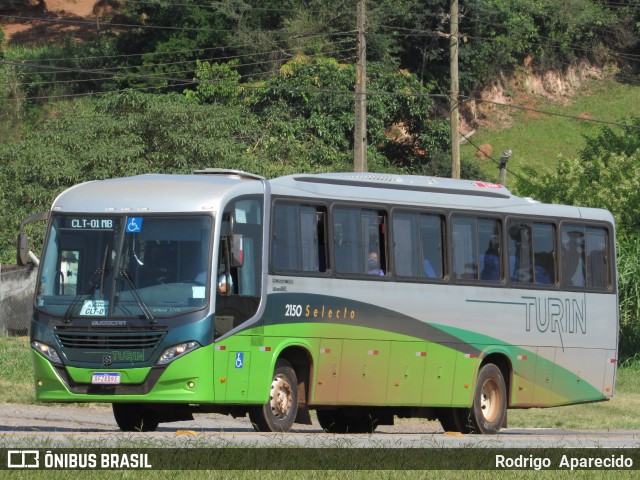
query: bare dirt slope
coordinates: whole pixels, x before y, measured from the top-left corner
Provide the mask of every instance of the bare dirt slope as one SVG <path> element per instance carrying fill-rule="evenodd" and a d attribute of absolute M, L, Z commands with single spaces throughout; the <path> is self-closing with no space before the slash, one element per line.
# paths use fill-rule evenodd
<path fill-rule="evenodd" d="M 30 46 L 58 42 L 67 35 L 76 40 L 87 40 L 95 37 L 98 32 L 98 20 L 102 20 L 113 11 L 108 5 L 113 2 L 102 0 L 23 0 L 14 2 L 5 2 L 0 5 L 0 24 L 3 28 L 6 40 L 11 44 Z"/>

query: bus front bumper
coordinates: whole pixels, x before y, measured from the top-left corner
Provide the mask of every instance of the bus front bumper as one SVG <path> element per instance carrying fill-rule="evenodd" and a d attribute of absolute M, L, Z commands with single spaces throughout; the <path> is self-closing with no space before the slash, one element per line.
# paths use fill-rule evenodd
<path fill-rule="evenodd" d="M 38 352 L 32 350 L 36 396 L 36 400 L 44 402 L 128 402 L 181 403 L 214 403 L 212 344 L 195 350 L 173 361 L 165 367 L 119 368 L 86 368 L 55 366 Z M 93 373 L 119 373 L 120 384 L 92 384 Z"/>

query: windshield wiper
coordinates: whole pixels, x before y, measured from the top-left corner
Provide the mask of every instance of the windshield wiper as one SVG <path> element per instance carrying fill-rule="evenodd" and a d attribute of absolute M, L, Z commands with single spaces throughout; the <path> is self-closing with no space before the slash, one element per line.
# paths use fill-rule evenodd
<path fill-rule="evenodd" d="M 91 297 L 96 290 L 99 284 L 95 281 L 97 276 L 100 275 L 101 278 L 104 278 L 104 272 L 103 268 L 98 267 L 94 272 L 89 281 L 89 285 L 90 287 L 87 293 L 82 292 L 77 294 L 73 299 L 69 306 L 65 312 L 63 319 L 65 323 L 70 323 L 73 312 L 83 297 Z"/>
<path fill-rule="evenodd" d="M 105 248 L 105 251 L 103 256 L 102 265 L 97 268 L 92 275 L 89 281 L 89 285 L 90 287 L 88 293 L 80 293 L 76 295 L 65 312 L 63 319 L 65 323 L 69 323 L 74 310 L 80 301 L 84 296 L 91 297 L 99 286 L 99 291 L 102 292 L 104 288 L 104 280 L 107 269 L 106 266 L 109 249 L 108 243 Z M 96 277 L 100 274 L 100 282 L 96 284 Z"/>
<path fill-rule="evenodd" d="M 146 318 L 153 323 L 157 323 L 141 296 L 127 269 L 122 267 L 119 271 L 120 276 L 126 281 L 129 286 L 132 295 Z"/>

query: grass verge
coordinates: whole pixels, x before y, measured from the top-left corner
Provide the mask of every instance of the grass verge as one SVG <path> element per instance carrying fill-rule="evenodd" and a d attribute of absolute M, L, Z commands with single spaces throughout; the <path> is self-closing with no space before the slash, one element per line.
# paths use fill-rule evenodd
<path fill-rule="evenodd" d="M 564 116 L 557 116 L 534 112 L 508 109 L 513 121 L 511 126 L 499 129 L 483 128 L 470 138 L 474 145 L 491 144 L 494 158 L 498 162 L 503 151 L 511 149 L 513 153 L 508 165 L 510 171 L 522 174 L 522 166 L 531 166 L 542 172 L 554 169 L 558 156 L 574 157 L 586 145 L 584 135 L 594 136 L 603 125 L 591 120 L 615 122 L 640 116 L 640 105 L 637 86 L 618 83 L 612 80 L 588 81 L 569 102 L 567 98 L 555 101 L 542 97 L 529 95 L 527 101 L 521 100 L 521 94 L 513 101 L 514 105 L 521 104 L 541 112 L 547 112 Z M 461 158 L 480 166 L 484 181 L 498 181 L 499 173 L 497 165 L 489 160 L 480 161 L 475 157 L 476 147 L 471 144 L 466 144 L 461 147 Z M 564 117 L 581 117 L 582 120 Z M 510 179 L 507 174 L 507 186 Z M 501 111 L 506 107 L 500 107 Z"/>

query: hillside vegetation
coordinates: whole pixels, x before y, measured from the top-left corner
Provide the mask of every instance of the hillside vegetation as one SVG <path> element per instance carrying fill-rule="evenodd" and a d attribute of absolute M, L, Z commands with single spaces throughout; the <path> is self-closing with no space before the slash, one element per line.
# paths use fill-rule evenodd
<path fill-rule="evenodd" d="M 520 94 L 520 99 L 527 99 L 522 103 L 536 110 L 512 110 L 506 121 L 502 112 L 490 112 L 491 120 L 486 121 L 487 127 L 479 129 L 461 149 L 463 160 L 477 164 L 484 180 L 498 181 L 499 175 L 498 163 L 503 151 L 513 150 L 508 164 L 507 187 L 516 188 L 517 177 L 526 177 L 526 167 L 535 167 L 538 173 L 554 171 L 560 157 L 576 158 L 581 150 L 586 147 L 588 137 L 596 136 L 605 124 L 600 122 L 623 122 L 640 116 L 640 90 L 637 85 L 617 82 L 611 76 L 597 80 L 588 80 L 570 97 L 548 97 Z M 476 155 L 479 145 L 491 145 L 493 161 L 487 158 L 480 158 Z M 502 113 L 502 119 L 497 116 Z"/>
<path fill-rule="evenodd" d="M 272 177 L 286 173 L 352 170 L 356 41 L 356 2 L 343 0 L 251 0 L 207 2 L 200 0 L 123 0 L 75 1 L 84 8 L 75 14 L 58 10 L 68 1 L 11 0 L 0 4 L 0 25 L 11 26 L 11 38 L 0 35 L 0 263 L 14 263 L 15 238 L 20 222 L 29 215 L 47 209 L 59 191 L 81 181 L 148 172 L 186 172 L 205 167 L 233 167 Z M 640 1 L 610 2 L 596 0 L 473 0 L 461 2 L 459 55 L 462 110 L 465 114 L 464 131 L 477 130 L 463 150 L 463 177 L 496 180 L 497 170 L 492 162 L 475 157 L 477 146 L 491 143 L 495 161 L 506 148 L 513 151 L 507 185 L 516 192 L 543 200 L 610 208 L 617 217 L 621 252 L 633 252 L 637 241 L 638 186 L 638 80 Z M 381 0 L 366 3 L 368 170 L 449 176 L 449 0 Z M 632 274 L 622 285 L 627 356 L 640 349 L 639 303 Z M 598 72 L 569 91 L 555 92 L 548 73 L 567 79 L 584 68 Z M 542 91 L 520 79 L 546 77 L 548 85 Z M 633 272 L 638 259 L 630 253 L 620 271 Z M 42 232 L 32 232 L 37 246 Z"/>

